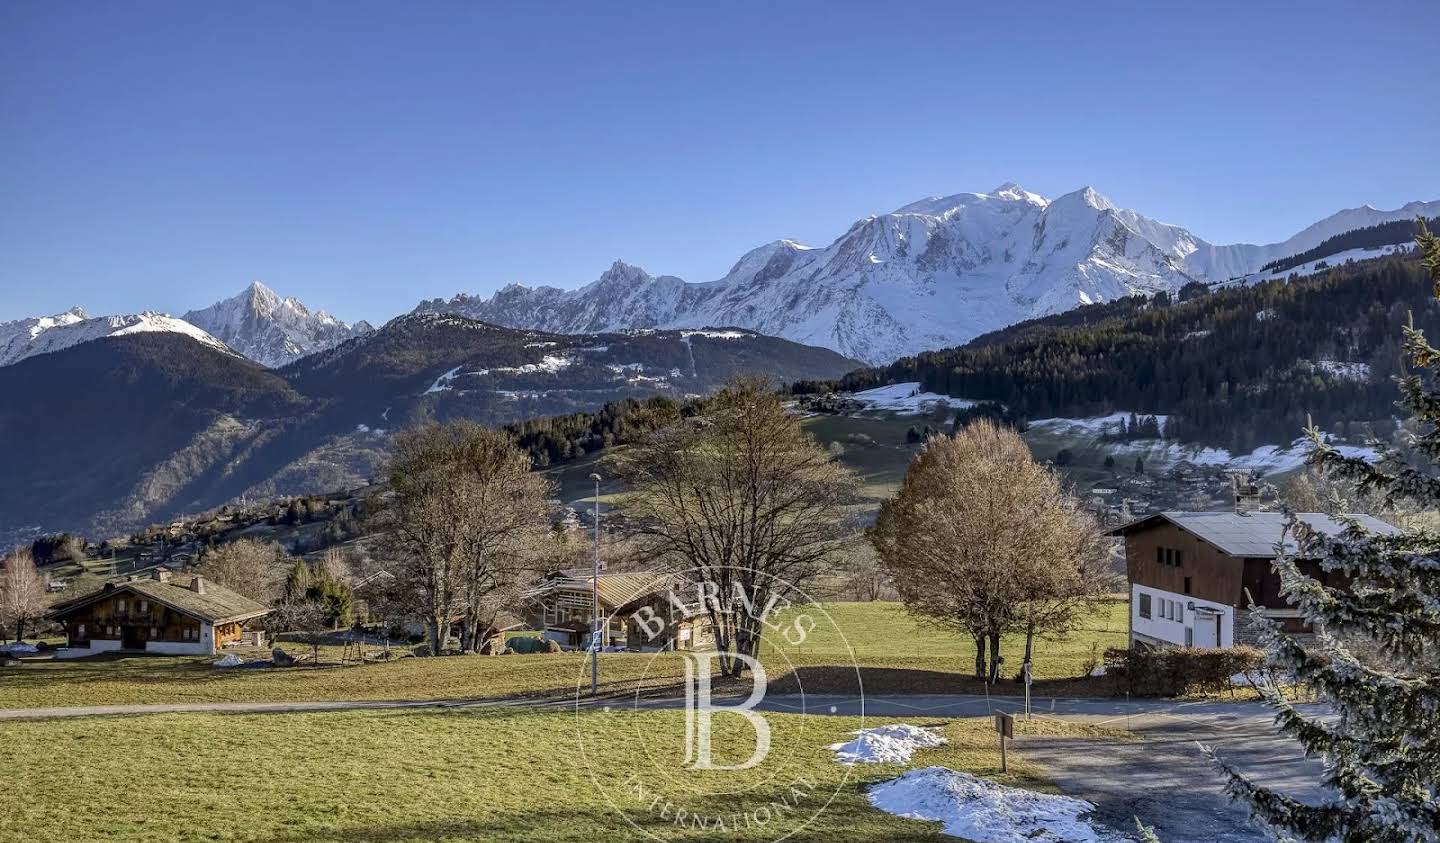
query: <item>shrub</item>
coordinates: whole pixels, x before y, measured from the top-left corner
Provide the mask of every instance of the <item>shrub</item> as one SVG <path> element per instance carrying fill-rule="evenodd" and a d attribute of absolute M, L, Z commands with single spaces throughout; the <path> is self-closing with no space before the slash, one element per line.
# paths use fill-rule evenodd
<path fill-rule="evenodd" d="M 507 641 L 508 647 L 505 649 L 510 649 L 517 653 L 524 654 L 552 652 L 559 652 L 559 646 L 556 642 L 536 637 L 514 636 Z"/>
<path fill-rule="evenodd" d="M 1118 689 L 1139 696 L 1177 696 L 1189 693 L 1211 693 L 1233 689 L 1231 678 L 1237 674 L 1259 671 L 1265 664 L 1264 652 L 1252 647 L 1236 647 L 1225 649 L 1193 648 L 1159 648 L 1137 647 L 1129 649 L 1112 648 L 1105 652 L 1106 675 L 1112 677 Z"/>

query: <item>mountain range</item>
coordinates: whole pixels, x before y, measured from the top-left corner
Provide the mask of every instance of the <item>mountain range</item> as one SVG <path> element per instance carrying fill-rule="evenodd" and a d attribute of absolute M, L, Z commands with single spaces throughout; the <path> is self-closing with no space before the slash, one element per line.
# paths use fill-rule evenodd
<path fill-rule="evenodd" d="M 389 431 L 431 420 L 470 419 L 489 425 L 598 409 L 608 401 L 663 395 L 679 397 L 708 393 L 737 373 L 763 373 L 782 381 L 837 378 L 861 364 L 831 351 L 740 330 L 637 331 L 609 334 L 565 335 L 505 328 L 452 315 L 405 315 L 339 345 L 278 368 L 265 368 L 213 340 L 202 341 L 179 330 L 124 330 L 0 367 L 0 393 L 25 399 L 0 403 L 0 460 L 8 481 L 0 486 L 0 539 L 35 531 L 79 530 L 91 535 L 111 535 L 246 496 L 253 498 L 354 488 L 381 472 Z"/>
<path fill-rule="evenodd" d="M 596 280 L 577 289 L 511 284 L 486 297 L 466 295 L 422 301 L 412 312 L 453 314 L 509 327 L 576 334 L 655 328 L 686 329 L 736 327 L 833 350 L 875 366 L 928 350 L 951 347 L 1011 324 L 1136 294 L 1173 293 L 1190 283 L 1235 284 L 1312 271 L 1328 256 L 1321 247 L 1347 233 L 1440 214 L 1440 202 L 1413 202 L 1388 212 L 1366 206 L 1339 211 L 1277 244 L 1215 245 L 1186 230 L 1117 206 L 1089 186 L 1051 200 L 1009 182 L 988 193 L 962 193 L 914 201 L 890 213 L 861 219 L 826 247 L 814 247 L 784 238 L 747 252 L 718 280 L 698 284 L 617 261 Z M 0 366 L 117 331 L 176 330 L 207 343 L 218 343 L 266 367 L 280 367 L 374 330 L 366 321 L 349 324 L 256 282 L 236 296 L 176 318 L 150 312 L 93 319 L 82 310 L 0 324 Z M 1409 236 L 1397 229 L 1387 234 L 1397 245 Z M 1367 257 L 1364 249 L 1341 257 Z M 1289 259 L 1304 255 L 1308 267 Z"/>
<path fill-rule="evenodd" d="M 608 331 L 642 327 L 735 326 L 824 347 L 873 364 L 963 343 L 973 337 L 1024 320 L 1140 293 L 1175 292 L 1191 281 L 1209 284 L 1262 277 L 1265 264 L 1308 250 L 1344 231 L 1440 213 L 1440 202 L 1414 202 L 1387 212 L 1367 206 L 1337 212 L 1278 244 L 1214 245 L 1185 229 L 1119 207 L 1089 186 L 1051 200 L 1009 182 L 988 193 L 963 193 L 915 201 L 890 213 L 861 219 L 826 247 L 813 247 L 782 238 L 745 253 L 722 279 L 694 284 L 672 276 L 656 276 L 618 260 L 595 281 L 578 289 L 510 284 L 488 298 L 465 295 L 422 302 L 417 311 L 454 313 L 499 324 L 561 332 Z"/>

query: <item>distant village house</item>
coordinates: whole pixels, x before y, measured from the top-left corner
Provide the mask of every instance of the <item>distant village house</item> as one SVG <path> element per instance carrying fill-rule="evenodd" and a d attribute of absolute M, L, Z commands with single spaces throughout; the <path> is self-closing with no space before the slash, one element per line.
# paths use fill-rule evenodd
<path fill-rule="evenodd" d="M 582 648 L 588 645 L 593 613 L 593 589 L 598 590 L 600 617 L 610 619 L 601 631 L 603 647 L 641 651 L 706 649 L 715 646 L 708 616 L 685 618 L 667 599 L 665 589 L 672 580 L 669 576 L 655 572 L 621 573 L 601 573 L 597 588 L 590 570 L 578 569 L 551 573 L 522 595 L 528 606 L 527 623 L 532 628 L 542 630 L 542 636 L 565 647 Z M 664 622 L 659 634 L 653 636 L 631 617 L 647 606 L 653 614 L 646 615 Z"/>

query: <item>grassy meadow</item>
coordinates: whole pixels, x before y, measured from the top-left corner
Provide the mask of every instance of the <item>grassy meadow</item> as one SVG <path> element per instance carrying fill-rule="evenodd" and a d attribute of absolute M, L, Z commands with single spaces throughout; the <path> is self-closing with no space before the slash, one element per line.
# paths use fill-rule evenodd
<path fill-rule="evenodd" d="M 161 703 L 478 699 L 521 697 L 569 698 L 586 675 L 588 660 L 580 653 L 408 658 L 344 667 L 295 667 L 258 670 L 214 668 L 206 658 L 146 656 L 103 657 L 72 661 L 30 659 L 0 675 L 0 708 Z M 898 603 L 823 603 L 834 624 L 822 621 L 802 645 L 791 647 L 777 636 L 769 636 L 762 655 L 776 692 L 789 691 L 854 693 L 855 683 L 851 649 L 867 693 L 983 693 L 985 689 L 970 677 L 974 656 L 969 640 L 915 621 Z M 1113 602 L 1065 639 L 1037 643 L 1034 677 L 1036 694 L 1075 695 L 1104 692 L 1097 682 L 1081 680 L 1088 658 L 1110 646 L 1122 646 L 1126 638 L 1126 604 Z M 616 694 L 642 689 L 662 694 L 674 688 L 684 673 L 679 654 L 602 654 L 602 692 Z M 1011 671 L 1018 671 L 1024 641 L 1010 637 L 1001 647 Z M 999 692 L 1019 691 L 1005 682 Z M 816 612 L 816 606 L 793 610 Z"/>
<path fill-rule="evenodd" d="M 616 811 L 617 804 L 646 828 L 676 840 L 741 840 L 755 836 L 674 827 L 622 787 L 633 772 L 657 783 L 656 771 L 678 769 L 685 717 L 681 711 L 569 712 L 505 709 L 456 711 L 259 714 L 187 714 L 0 722 L 0 767 L 10 772 L 5 811 L 0 811 L 0 839 L 41 843 L 221 841 L 388 843 L 492 840 L 554 842 L 647 840 Z M 748 798 L 682 795 L 678 785 L 670 785 L 675 804 L 713 815 L 745 810 L 753 798 L 801 775 L 816 784 L 803 813 L 837 794 L 815 821 L 802 829 L 799 810 L 767 827 L 766 837 L 797 831 L 791 839 L 831 843 L 945 839 L 933 824 L 893 817 L 868 806 L 864 786 L 900 774 L 898 765 L 840 766 L 826 747 L 863 725 L 858 718 L 768 714 L 774 740 L 766 763 L 725 782 L 752 789 Z M 1012 784 L 1047 789 L 1034 770 L 1012 753 L 1008 775 L 1000 775 L 995 737 L 988 718 L 907 721 L 941 728 L 950 745 L 917 753 L 910 766 L 944 765 Z M 716 747 L 753 746 L 747 725 L 733 717 L 716 719 Z M 1038 720 L 1017 725 L 1017 730 L 1060 735 L 1119 735 L 1070 724 Z"/>

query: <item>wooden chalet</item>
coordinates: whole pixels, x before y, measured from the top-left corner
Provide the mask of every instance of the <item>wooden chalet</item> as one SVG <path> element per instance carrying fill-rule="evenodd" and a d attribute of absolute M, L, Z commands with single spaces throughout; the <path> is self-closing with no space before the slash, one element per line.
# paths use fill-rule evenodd
<path fill-rule="evenodd" d="M 1280 594 L 1280 579 L 1273 567 L 1286 519 L 1281 512 L 1160 512 L 1134 520 L 1107 533 L 1124 539 L 1127 574 L 1130 586 L 1130 645 L 1222 647 L 1254 642 L 1241 616 L 1249 609 L 1251 599 L 1291 632 L 1310 633 L 1300 614 Z M 1296 517 L 1324 535 L 1337 535 L 1347 524 L 1323 513 L 1298 513 Z M 1398 532 L 1394 527 L 1370 516 L 1351 515 L 1365 530 L 1386 535 Z M 1301 569 L 1324 580 L 1326 576 L 1314 562 L 1300 561 Z M 1294 541 L 1287 538 L 1287 553 L 1295 549 Z M 1343 585 L 1332 578 L 1328 585 Z"/>
<path fill-rule="evenodd" d="M 161 568 L 148 576 L 104 584 L 103 588 L 55 605 L 47 616 L 65 626 L 69 646 L 59 652 L 62 657 L 77 657 L 113 651 L 195 655 L 213 655 L 228 642 L 239 641 L 248 622 L 268 614 L 271 609 L 197 575 L 177 575 Z"/>
<path fill-rule="evenodd" d="M 667 590 L 673 578 L 657 571 L 629 573 L 601 573 L 598 582 L 600 616 L 610 621 L 602 631 L 602 647 L 640 651 L 708 649 L 713 646 L 713 634 L 707 616 L 685 618 L 667 599 Z M 543 636 L 566 647 L 587 647 L 592 623 L 594 578 L 588 569 L 552 572 L 523 594 L 528 626 L 543 631 Z M 631 616 L 647 606 L 664 625 L 658 635 L 651 637 Z"/>

